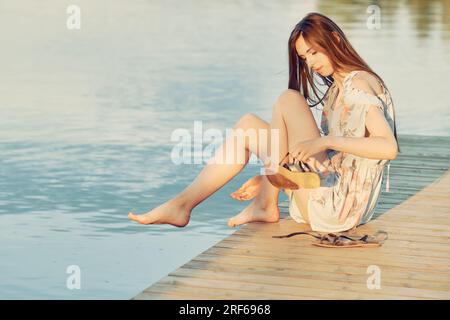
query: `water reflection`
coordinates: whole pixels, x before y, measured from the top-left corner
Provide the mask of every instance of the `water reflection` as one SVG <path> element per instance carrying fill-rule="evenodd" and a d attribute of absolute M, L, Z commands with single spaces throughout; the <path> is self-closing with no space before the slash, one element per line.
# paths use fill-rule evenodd
<path fill-rule="evenodd" d="M 414 35 L 420 38 L 425 38 L 430 36 L 434 36 L 434 33 L 438 33 L 444 40 L 448 40 L 450 25 L 450 0 L 432 0 L 428 1 L 424 0 L 390 1 L 389 0 L 367 1 L 361 1 L 339 0 L 335 1 L 319 0 L 317 3 L 317 11 L 334 18 L 341 23 L 350 24 L 360 22 L 364 22 L 367 18 L 368 14 L 366 11 L 368 6 L 373 5 L 377 5 L 381 10 L 383 28 L 387 28 L 392 32 L 405 30 L 395 28 L 398 23 L 405 18 L 411 22 L 411 26 L 415 31 Z"/>

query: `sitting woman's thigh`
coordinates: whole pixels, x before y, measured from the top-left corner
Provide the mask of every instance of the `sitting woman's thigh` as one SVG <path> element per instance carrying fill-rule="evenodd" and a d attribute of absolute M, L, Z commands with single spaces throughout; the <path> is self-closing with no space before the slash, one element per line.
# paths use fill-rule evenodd
<path fill-rule="evenodd" d="M 290 150 L 299 142 L 309 140 L 316 139 L 321 137 L 319 129 L 310 108 L 305 99 L 298 91 L 288 89 L 283 92 L 275 106 L 275 113 L 282 115 L 286 127 Z M 293 193 L 296 202 L 305 221 L 309 222 L 308 201 L 310 193 L 313 189 L 300 188 Z M 315 171 L 324 170 L 329 164 L 329 158 L 327 152 L 324 150 L 311 157 L 307 164 Z"/>
<path fill-rule="evenodd" d="M 291 89 L 283 91 L 275 106 L 275 113 L 281 115 L 285 124 L 287 132 L 289 149 L 291 151 L 294 146 L 299 142 L 320 138 L 321 137 L 319 129 L 310 108 L 305 99 L 299 92 Z M 326 151 L 321 151 L 310 158 L 308 165 L 312 166 L 313 170 L 317 171 L 319 166 L 318 162 L 322 164 L 329 159 L 328 158 Z"/>

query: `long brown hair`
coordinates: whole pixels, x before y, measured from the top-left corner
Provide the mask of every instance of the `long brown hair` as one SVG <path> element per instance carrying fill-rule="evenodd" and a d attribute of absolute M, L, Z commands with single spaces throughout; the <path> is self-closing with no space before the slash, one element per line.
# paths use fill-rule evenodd
<path fill-rule="evenodd" d="M 338 72 L 349 72 L 355 70 L 361 70 L 369 72 L 377 78 L 382 84 L 386 90 L 388 90 L 383 80 L 369 66 L 360 56 L 349 42 L 344 33 L 331 19 L 319 13 L 313 12 L 306 15 L 294 28 L 289 38 L 288 44 L 289 66 L 289 79 L 288 88 L 299 91 L 305 98 L 311 108 L 319 104 L 323 104 L 323 100 L 334 81 L 331 75 L 326 77 L 318 75 L 328 88 L 325 94 L 320 98 L 318 92 L 319 90 L 314 81 L 313 76 L 305 61 L 299 57 L 295 47 L 296 40 L 302 35 L 305 41 L 314 45 L 318 50 L 327 55 L 334 70 Z M 397 141 L 398 149 L 400 153 L 397 135 L 394 114 L 394 135 Z M 313 100 L 310 90 L 311 90 L 315 97 Z"/>

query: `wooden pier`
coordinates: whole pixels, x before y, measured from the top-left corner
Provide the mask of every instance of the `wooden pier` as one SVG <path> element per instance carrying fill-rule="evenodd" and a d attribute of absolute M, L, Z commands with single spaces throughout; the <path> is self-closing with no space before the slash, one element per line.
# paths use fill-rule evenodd
<path fill-rule="evenodd" d="M 271 236 L 306 230 L 308 225 L 295 223 L 287 213 L 287 202 L 281 205 L 281 222 L 272 224 L 254 223 L 243 226 L 232 234 L 138 294 L 134 299 L 349 299 L 450 299 L 450 137 L 400 135 L 399 140 L 402 151 L 391 164 L 390 177 L 391 181 L 390 192 L 386 193 L 384 183 L 382 194 L 375 213 L 375 218 L 367 224 L 357 228 L 357 234 L 372 233 L 379 229 L 389 232 L 389 238 L 381 248 L 322 248 L 311 245 L 313 238 L 301 235 L 290 238 L 276 239 Z M 374 271 L 379 270 L 379 287 L 373 288 L 370 278 Z"/>

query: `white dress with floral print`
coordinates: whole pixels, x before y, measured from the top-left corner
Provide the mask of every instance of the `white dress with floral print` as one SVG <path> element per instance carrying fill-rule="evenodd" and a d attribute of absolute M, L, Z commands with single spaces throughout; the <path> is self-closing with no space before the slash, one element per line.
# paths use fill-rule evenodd
<path fill-rule="evenodd" d="M 311 190 L 308 200 L 308 210 L 311 228 L 315 231 L 330 232 L 338 232 L 347 230 L 368 222 L 372 217 L 380 195 L 384 167 L 389 164 L 389 160 L 381 160 L 365 158 L 348 153 L 338 152 L 334 150 L 326 150 L 329 158 L 325 171 L 317 171 L 321 178 L 321 187 Z M 337 92 L 335 83 L 331 86 L 325 99 L 321 122 L 321 130 L 323 135 L 329 135 L 347 137 L 365 137 L 365 132 L 366 115 L 372 105 L 382 110 L 393 132 L 394 132 L 394 108 L 390 94 L 380 82 L 383 90 L 381 94 L 372 94 L 353 86 L 352 79 L 358 71 L 353 71 L 348 74 L 343 81 L 343 104 L 337 106 L 334 102 Z M 291 190 L 285 190 L 289 198 L 289 213 L 294 220 L 300 223 L 305 223 L 295 199 Z"/>

